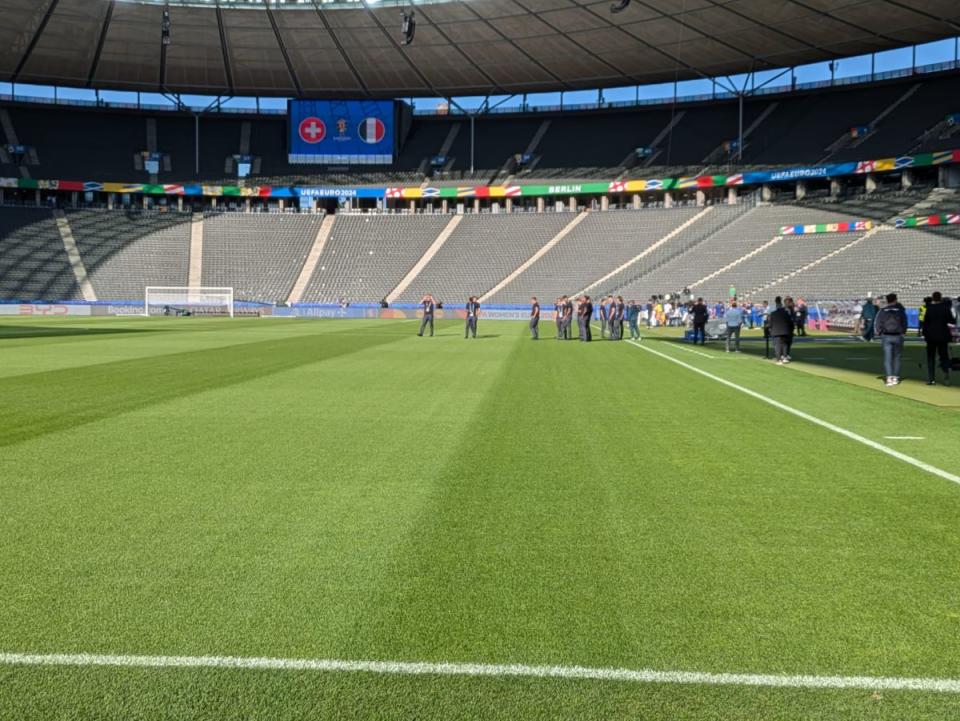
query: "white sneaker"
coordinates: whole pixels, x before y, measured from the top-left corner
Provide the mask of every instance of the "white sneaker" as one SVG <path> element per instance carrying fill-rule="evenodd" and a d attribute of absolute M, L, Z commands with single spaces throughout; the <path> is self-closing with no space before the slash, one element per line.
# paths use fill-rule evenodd
<path fill-rule="evenodd" d="M 777 360 L 777 364 L 782 366 L 783 364 L 784 366 L 784 362 L 782 359 L 778 359 L 780 360 Z"/>
<path fill-rule="evenodd" d="M 791 362 L 791 358 L 788 356 L 787 356 L 783 359 L 783 363 L 785 364 L 789 364 Z"/>
<path fill-rule="evenodd" d="M 887 377 L 885 382 L 885 386 L 887 387 L 891 387 L 895 385 L 895 380 L 891 377 Z"/>

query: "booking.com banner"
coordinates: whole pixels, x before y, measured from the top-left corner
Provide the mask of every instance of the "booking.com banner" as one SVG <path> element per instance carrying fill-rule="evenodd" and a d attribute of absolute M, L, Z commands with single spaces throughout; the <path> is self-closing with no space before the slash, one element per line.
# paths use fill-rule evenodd
<path fill-rule="evenodd" d="M 290 164 L 332 164 L 343 165 L 392 163 L 394 151 L 394 119 L 395 105 L 393 101 L 353 100 L 290 100 L 288 104 L 289 160 Z"/>

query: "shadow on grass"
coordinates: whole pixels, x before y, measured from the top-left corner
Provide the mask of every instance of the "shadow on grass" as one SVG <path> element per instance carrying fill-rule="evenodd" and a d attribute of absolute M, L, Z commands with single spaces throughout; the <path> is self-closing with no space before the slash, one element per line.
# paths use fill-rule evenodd
<path fill-rule="evenodd" d="M 883 352 L 879 341 L 863 342 L 849 335 L 810 335 L 795 338 L 791 350 L 792 361 L 828 371 L 839 371 L 838 375 L 853 374 L 869 381 L 884 379 Z M 907 337 L 903 353 L 901 375 L 903 379 L 923 381 L 927 380 L 926 350 L 925 343 L 918 339 L 914 333 Z M 725 349 L 724 341 L 708 341 L 704 347 L 694 345 L 680 338 L 657 337 L 658 341 L 690 349 L 723 354 Z M 773 356 L 773 342 L 771 338 L 768 351 L 764 339 L 750 338 L 741 343 L 742 353 L 761 358 Z M 938 382 L 941 376 L 938 368 L 937 373 Z"/>
<path fill-rule="evenodd" d="M 120 328 L 57 326 L 0 326 L 0 341 L 11 339 L 49 338 L 56 337 L 81 336 L 88 337 L 146 333 L 165 332 L 169 329 L 153 328 Z"/>
<path fill-rule="evenodd" d="M 48 371 L 0 379 L 0 396 L 3 400 L 4 410 L 0 424 L 0 448 L 61 430 L 93 422 L 179 398 L 246 382 L 306 365 L 360 352 L 397 341 L 402 336 L 328 333 L 256 342 L 84 366 L 67 370 Z"/>

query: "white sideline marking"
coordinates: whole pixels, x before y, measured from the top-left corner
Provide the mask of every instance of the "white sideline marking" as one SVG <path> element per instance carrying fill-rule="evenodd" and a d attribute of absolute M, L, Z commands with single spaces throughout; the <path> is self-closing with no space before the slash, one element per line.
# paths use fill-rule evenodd
<path fill-rule="evenodd" d="M 924 440 L 924 437 L 912 436 L 884 436 L 885 439 L 898 440 Z"/>
<path fill-rule="evenodd" d="M 511 664 L 363 661 L 328 659 L 297 659 L 254 657 L 204 656 L 147 656 L 129 655 L 0 653 L 0 665 L 23 666 L 173 668 L 217 668 L 290 671 L 345 672 L 416 676 L 423 675 L 485 677 L 521 677 L 696 685 L 742 686 L 791 688 L 886 690 L 908 690 L 960 694 L 960 679 L 857 676 L 834 676 L 662 671 L 648 669 L 596 668 L 577 666 L 547 666 Z"/>
<path fill-rule="evenodd" d="M 717 356 L 712 355 L 699 351 L 692 349 L 686 347 L 681 345 L 678 345 L 675 347 L 686 352 L 698 355 L 699 356 L 710 359 L 716 359 Z"/>
<path fill-rule="evenodd" d="M 677 358 L 629 340 L 627 342 L 634 346 L 738 391 L 793 415 L 832 431 L 900 460 L 924 471 L 960 485 L 960 477 L 952 473 L 929 464 L 851 431 L 782 403 L 762 394 L 691 365 Z"/>

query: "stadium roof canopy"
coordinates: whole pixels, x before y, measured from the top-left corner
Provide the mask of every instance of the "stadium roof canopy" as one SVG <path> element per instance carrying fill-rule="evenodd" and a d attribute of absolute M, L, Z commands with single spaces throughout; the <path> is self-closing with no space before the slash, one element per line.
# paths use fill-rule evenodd
<path fill-rule="evenodd" d="M 398 0 L 355 2 L 348 0 L 209 0 L 170 1 L 171 44 L 161 42 L 163 2 L 127 0 L 0 0 L 0 80 L 25 83 L 193 94 L 325 97 L 388 97 L 511 94 L 644 84 L 760 71 L 873 52 L 960 35 L 959 0 L 633 0 L 623 12 L 611 14 L 608 0 L 458 0 L 416 3 L 417 34 L 413 45 L 401 46 Z"/>

